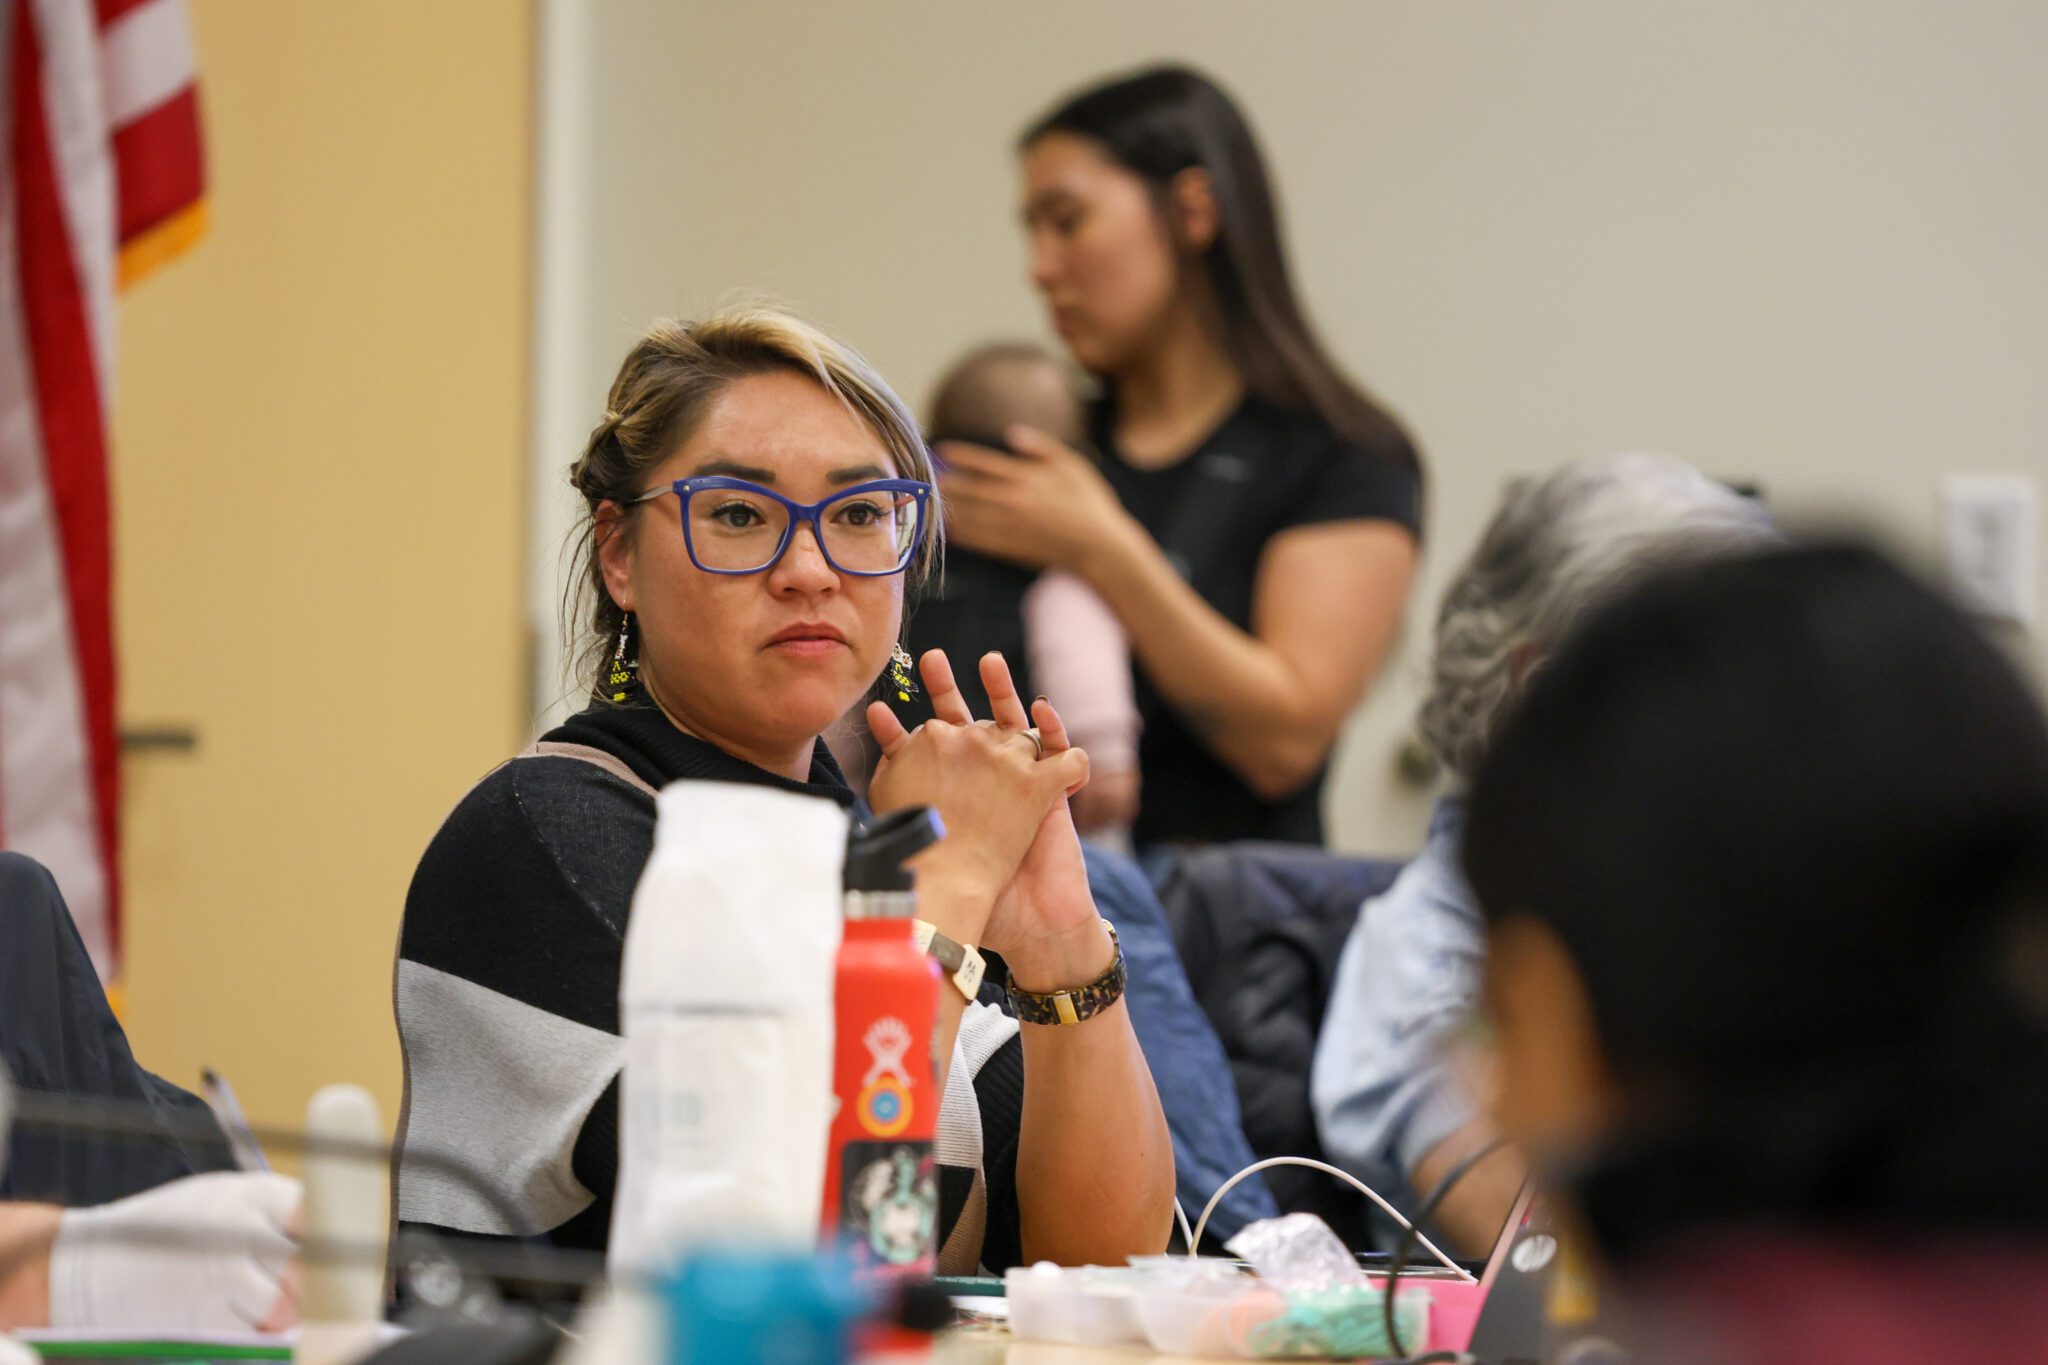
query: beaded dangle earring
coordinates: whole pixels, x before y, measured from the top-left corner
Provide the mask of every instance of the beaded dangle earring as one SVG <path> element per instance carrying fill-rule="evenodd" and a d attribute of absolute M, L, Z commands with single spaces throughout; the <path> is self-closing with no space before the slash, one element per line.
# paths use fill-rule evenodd
<path fill-rule="evenodd" d="M 899 701 L 908 702 L 918 689 L 913 672 L 913 660 L 900 642 L 894 646 L 886 676 L 897 693 Z"/>
<path fill-rule="evenodd" d="M 619 630 L 617 646 L 610 666 L 605 689 L 613 703 L 624 702 L 637 681 L 637 657 L 628 658 L 629 636 L 632 619 L 631 613 L 626 613 L 622 618 Z"/>

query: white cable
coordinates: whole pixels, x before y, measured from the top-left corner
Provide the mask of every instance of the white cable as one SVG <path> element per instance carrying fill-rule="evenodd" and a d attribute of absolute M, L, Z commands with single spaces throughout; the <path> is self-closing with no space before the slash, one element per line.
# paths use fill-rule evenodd
<path fill-rule="evenodd" d="M 1211 1198 L 1195 1225 L 1194 1234 L 1188 1238 L 1189 1255 L 1193 1256 L 1210 1217 L 1224 1196 L 1239 1183 L 1253 1174 L 1275 1166 L 1292 1165 L 1321 1171 L 1345 1181 L 1367 1197 L 1404 1228 L 1415 1232 L 1419 1244 L 1461 1279 L 1474 1284 L 1477 1279 L 1441 1250 L 1385 1199 L 1359 1179 L 1338 1167 L 1316 1160 L 1302 1157 L 1280 1156 L 1259 1161 L 1243 1169 L 1224 1183 Z"/>
<path fill-rule="evenodd" d="M 1191 1257 L 1195 1252 L 1196 1243 L 1183 1207 L 1177 1196 L 1174 1200 L 1174 1211 L 1177 1222 L 1184 1239 L 1184 1246 Z"/>

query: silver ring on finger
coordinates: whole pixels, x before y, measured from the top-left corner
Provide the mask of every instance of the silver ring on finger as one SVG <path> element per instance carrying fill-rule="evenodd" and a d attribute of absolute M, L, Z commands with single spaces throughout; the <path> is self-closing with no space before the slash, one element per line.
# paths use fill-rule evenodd
<path fill-rule="evenodd" d="M 1037 727 L 1031 727 L 1019 732 L 1032 740 L 1035 749 L 1034 760 L 1043 760 L 1046 751 L 1042 737 Z"/>

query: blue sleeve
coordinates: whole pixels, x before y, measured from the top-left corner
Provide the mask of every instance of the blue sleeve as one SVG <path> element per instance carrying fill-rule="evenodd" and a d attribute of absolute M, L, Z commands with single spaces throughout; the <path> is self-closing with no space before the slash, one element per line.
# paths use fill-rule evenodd
<path fill-rule="evenodd" d="M 1447 858 L 1424 856 L 1411 865 L 1386 894 L 1365 904 L 1340 960 L 1313 1067 L 1311 1091 L 1320 1136 L 1333 1158 L 1398 1205 L 1408 1202 L 1413 1168 L 1432 1148 L 1472 1118 L 1476 1108 L 1445 1058 L 1448 1041 L 1477 1003 L 1483 956 L 1482 926 L 1468 892 Z"/>
<path fill-rule="evenodd" d="M 1128 974 L 1125 1000 L 1132 1025 L 1157 1087 L 1173 1143 L 1178 1196 L 1191 1224 L 1222 1184 L 1256 1160 L 1245 1135 L 1231 1067 L 1216 1032 L 1194 996 L 1160 903 L 1148 879 L 1134 862 L 1091 845 L 1084 845 L 1090 887 L 1100 913 L 1116 927 Z M 1214 1213 L 1209 1227 L 1219 1240 L 1233 1235 L 1247 1223 L 1278 1215 L 1277 1205 L 1258 1175 L 1237 1184 Z"/>

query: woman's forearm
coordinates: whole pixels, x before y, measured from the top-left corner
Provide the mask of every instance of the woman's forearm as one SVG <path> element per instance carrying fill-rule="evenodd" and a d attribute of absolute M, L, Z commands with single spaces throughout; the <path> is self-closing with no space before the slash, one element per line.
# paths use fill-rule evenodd
<path fill-rule="evenodd" d="M 1023 1257 L 1029 1262 L 1120 1265 L 1130 1255 L 1164 1252 L 1170 1236 L 1175 1179 L 1171 1141 L 1153 1082 L 1121 1000 L 1080 1025 L 1023 1025 L 1025 1094 L 1017 1164 L 1017 1184 Z"/>
<path fill-rule="evenodd" d="M 986 922 L 989 900 L 984 893 L 943 871 L 925 878 L 919 900 L 919 915 L 958 942 L 978 946 L 981 935 L 978 926 Z M 941 983 L 934 1052 L 938 1095 L 944 1095 L 958 1031 L 965 1012 L 965 1000 L 950 983 Z"/>
<path fill-rule="evenodd" d="M 1153 684 L 1218 758 L 1261 794 L 1275 799 L 1299 788 L 1319 771 L 1344 714 L 1314 704 L 1282 654 L 1218 613 L 1172 566 L 1142 527 L 1132 519 L 1081 567 L 1081 573 L 1116 613 L 1129 635 L 1131 648 Z"/>
<path fill-rule="evenodd" d="M 1027 1261 L 1050 1260 L 1063 1264 L 1122 1264 L 1127 1255 L 1162 1252 L 1170 1235 L 1175 1181 L 1171 1142 L 1152 1078 L 1121 1000 L 1083 1022 L 1065 1025 L 1021 1024 L 1025 1090 L 1017 1163 L 1017 1184 L 1023 1254 Z M 1102 973 L 1115 952 L 1099 919 L 1080 932 L 1044 941 L 1040 948 L 1009 963 L 1013 980 L 1020 989 L 1046 991 L 1076 985 Z"/>
<path fill-rule="evenodd" d="M 62 1210 L 52 1205 L 0 1203 L 0 1331 L 47 1326 L 50 1312 L 49 1275 L 50 1258 L 62 1216 Z"/>

